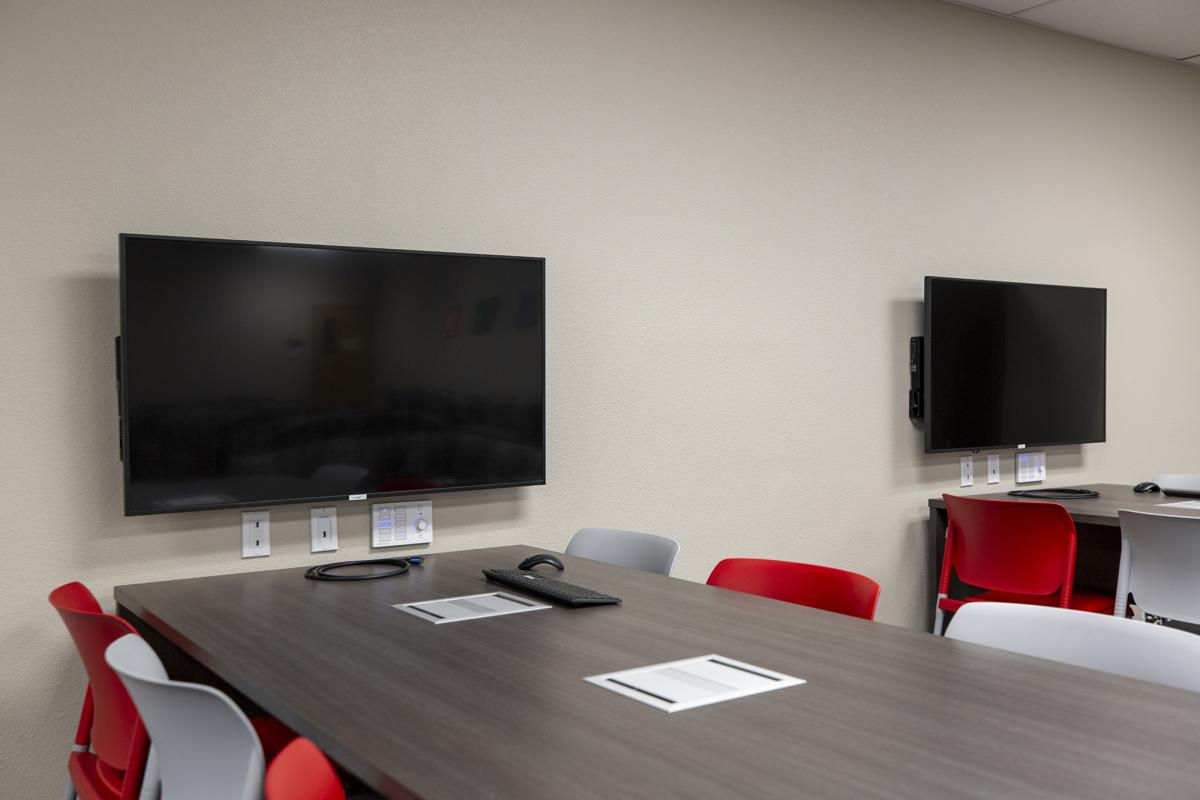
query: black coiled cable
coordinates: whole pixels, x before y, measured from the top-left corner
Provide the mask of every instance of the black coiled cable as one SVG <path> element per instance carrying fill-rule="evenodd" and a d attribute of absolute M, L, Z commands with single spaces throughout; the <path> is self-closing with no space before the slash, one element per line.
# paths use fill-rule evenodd
<path fill-rule="evenodd" d="M 404 574 L 410 569 L 410 558 L 387 558 L 385 559 L 357 560 L 319 565 L 310 568 L 304 573 L 307 579 L 323 581 L 353 581 L 370 580 L 391 577 Z M 393 566 L 391 570 L 344 575 L 334 574 L 334 570 L 350 567 L 371 566 L 377 565 Z"/>

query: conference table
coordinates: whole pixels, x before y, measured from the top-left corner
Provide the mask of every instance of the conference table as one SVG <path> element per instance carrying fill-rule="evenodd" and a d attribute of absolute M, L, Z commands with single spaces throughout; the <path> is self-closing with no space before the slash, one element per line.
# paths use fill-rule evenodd
<path fill-rule="evenodd" d="M 372 790 L 387 798 L 964 798 L 1195 797 L 1200 790 L 1200 695 L 704 585 L 563 555 L 565 573 L 539 566 L 553 576 L 624 598 L 622 605 L 575 609 L 564 607 L 439 625 L 392 607 L 396 604 L 495 591 L 479 570 L 514 567 L 535 548 L 511 546 L 435 554 L 403 576 L 360 582 L 307 581 L 299 568 L 120 586 L 115 590 L 119 613 L 134 624 L 162 656 L 172 677 L 205 680 L 226 690 L 249 710 L 266 712 L 315 742 L 330 758 Z M 712 654 L 804 679 L 805 684 L 671 714 L 585 682 L 587 676 Z"/>

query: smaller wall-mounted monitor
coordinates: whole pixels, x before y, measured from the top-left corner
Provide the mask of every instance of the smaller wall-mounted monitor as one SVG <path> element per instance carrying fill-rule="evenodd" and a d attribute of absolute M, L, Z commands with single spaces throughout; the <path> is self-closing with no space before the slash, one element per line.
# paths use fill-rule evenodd
<path fill-rule="evenodd" d="M 1106 289 L 925 277 L 924 405 L 926 452 L 1102 442 L 1106 432 Z"/>

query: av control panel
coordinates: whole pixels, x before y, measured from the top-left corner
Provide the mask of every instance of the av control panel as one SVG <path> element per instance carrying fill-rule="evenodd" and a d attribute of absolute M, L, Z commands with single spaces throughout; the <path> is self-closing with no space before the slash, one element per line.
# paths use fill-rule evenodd
<path fill-rule="evenodd" d="M 427 544 L 432 541 L 433 531 L 432 503 L 429 499 L 412 501 L 375 504 L 372 507 L 372 546 L 376 548 Z"/>

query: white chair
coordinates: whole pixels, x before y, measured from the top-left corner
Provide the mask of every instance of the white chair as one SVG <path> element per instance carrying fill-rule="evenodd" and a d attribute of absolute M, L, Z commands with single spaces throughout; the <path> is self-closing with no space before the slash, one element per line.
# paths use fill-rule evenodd
<path fill-rule="evenodd" d="M 157 757 L 163 800 L 261 800 L 263 788 L 264 756 L 260 741 L 250 721 L 226 695 L 209 686 L 170 680 L 159 658 L 142 638 L 129 634 L 113 642 L 104 653 L 107 663 L 117 673 L 133 700 L 150 736 Z"/>
<path fill-rule="evenodd" d="M 1194 691 L 1200 693 L 1200 637 L 1177 629 L 1091 612 L 1023 604 L 978 602 L 964 605 L 954 616 L 945 633 L 946 638 L 969 642 Z"/>
<path fill-rule="evenodd" d="M 566 554 L 668 576 L 679 551 L 679 543 L 667 537 L 645 533 L 613 529 L 585 528 L 576 532 L 565 549 Z"/>
<path fill-rule="evenodd" d="M 1171 619 L 1200 624 L 1200 532 L 1200 518 L 1125 510 L 1118 510 L 1121 526 L 1122 547 L 1115 601 L 1114 616 L 1125 617 L 1127 598 L 1131 592 L 1138 607 L 1144 611 Z"/>

